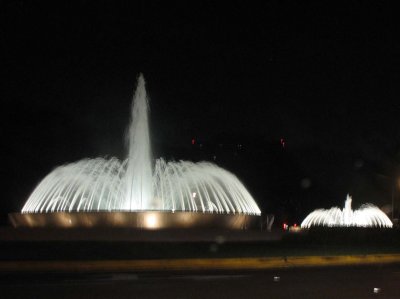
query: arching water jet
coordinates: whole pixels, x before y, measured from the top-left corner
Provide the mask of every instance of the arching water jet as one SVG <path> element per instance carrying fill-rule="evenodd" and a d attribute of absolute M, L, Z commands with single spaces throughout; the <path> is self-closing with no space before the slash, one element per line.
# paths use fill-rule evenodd
<path fill-rule="evenodd" d="M 392 223 L 385 213 L 375 206 L 371 204 L 365 204 L 360 207 L 360 209 L 352 210 L 351 206 L 352 200 L 351 196 L 347 195 L 344 208 L 341 211 L 338 207 L 334 207 L 328 210 L 322 209 L 315 210 L 306 217 L 301 224 L 301 228 L 309 228 L 315 226 L 338 227 L 393 227 Z"/>
<path fill-rule="evenodd" d="M 91 218 L 87 222 L 89 226 L 96 222 L 88 213 L 144 212 L 153 211 L 173 213 L 185 212 L 230 215 L 234 215 L 241 220 L 232 226 L 246 227 L 250 216 L 259 216 L 261 212 L 251 195 L 235 175 L 209 162 L 194 163 L 187 161 L 169 161 L 159 158 L 152 165 L 152 159 L 148 113 L 149 107 L 144 78 L 140 74 L 132 105 L 132 117 L 128 132 L 128 157 L 121 161 L 116 158 L 107 159 L 103 158 L 87 159 L 58 167 L 43 179 L 29 197 L 22 210 L 22 214 L 11 214 L 11 220 L 16 226 L 21 225 L 35 226 L 46 222 L 49 216 L 42 216 L 51 213 L 62 213 L 62 217 L 50 223 L 63 226 L 64 220 L 68 218 L 68 225 L 78 223 L 84 227 L 86 221 L 76 220 L 76 213 L 80 213 L 78 217 Z M 150 218 L 155 221 L 139 220 L 121 222 L 133 226 L 146 227 L 145 223 L 152 223 L 149 228 L 155 227 L 156 219 Z M 118 215 L 118 221 L 113 218 L 112 222 L 120 223 L 125 216 Z M 70 217 L 64 213 L 74 213 L 75 217 Z M 189 221 L 184 217 L 186 225 Z M 197 220 L 198 216 L 192 218 Z"/>

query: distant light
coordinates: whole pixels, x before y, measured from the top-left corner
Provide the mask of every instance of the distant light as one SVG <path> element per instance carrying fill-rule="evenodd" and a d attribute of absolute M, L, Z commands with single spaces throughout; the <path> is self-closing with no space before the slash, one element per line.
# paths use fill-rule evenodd
<path fill-rule="evenodd" d="M 284 138 L 281 138 L 280 141 L 281 146 L 284 148 L 285 148 L 285 142 Z"/>
<path fill-rule="evenodd" d="M 376 294 L 380 292 L 382 290 L 379 288 L 375 287 L 374 289 L 373 287 L 373 292 Z"/>
<path fill-rule="evenodd" d="M 273 281 L 275 282 L 279 282 L 280 281 L 280 277 L 278 276 L 274 276 Z"/>
<path fill-rule="evenodd" d="M 283 229 L 286 230 L 288 229 L 288 224 L 287 223 L 283 223 Z"/>
<path fill-rule="evenodd" d="M 295 222 L 294 227 L 297 227 L 297 224 Z"/>
<path fill-rule="evenodd" d="M 195 143 L 195 139 L 194 138 L 191 140 L 191 144 L 194 145 Z"/>
<path fill-rule="evenodd" d="M 197 192 L 193 192 L 192 195 L 193 198 L 195 198 L 197 194 L 195 193 Z"/>

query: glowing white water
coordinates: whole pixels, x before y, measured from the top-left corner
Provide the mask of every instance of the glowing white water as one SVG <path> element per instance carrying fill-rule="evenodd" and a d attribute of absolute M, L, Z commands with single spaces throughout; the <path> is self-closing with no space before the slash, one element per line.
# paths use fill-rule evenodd
<path fill-rule="evenodd" d="M 345 206 L 342 211 L 336 207 L 326 210 L 322 209 L 316 210 L 311 213 L 305 218 L 301 224 L 301 227 L 305 228 L 309 228 L 313 226 L 343 227 L 393 227 L 392 223 L 385 213 L 375 206 L 371 204 L 366 204 L 361 206 L 360 209 L 353 211 L 351 207 L 352 198 L 348 194 L 345 202 Z"/>
<path fill-rule="evenodd" d="M 125 197 L 125 203 L 123 209 L 135 210 L 148 209 L 150 208 L 150 202 L 152 199 L 152 172 L 151 165 L 150 142 L 148 119 L 148 105 L 144 79 L 141 75 L 138 80 L 138 85 L 136 90 L 132 107 L 132 118 L 129 130 L 129 155 L 127 169 L 125 177 L 127 189 Z"/>
<path fill-rule="evenodd" d="M 31 213 L 65 211 L 127 211 L 150 210 L 183 211 L 221 213 L 240 213 L 257 215 L 261 213 L 255 201 L 240 181 L 231 173 L 213 164 L 206 162 L 194 163 L 186 161 L 172 162 L 166 162 L 161 158 L 156 160 L 152 166 L 149 128 L 148 123 L 148 104 L 144 79 L 140 75 L 134 98 L 132 112 L 132 119 L 129 129 L 129 152 L 127 160 L 121 161 L 115 158 L 107 159 L 102 158 L 86 159 L 57 168 L 44 178 L 33 192 L 22 209 L 22 213 Z"/>

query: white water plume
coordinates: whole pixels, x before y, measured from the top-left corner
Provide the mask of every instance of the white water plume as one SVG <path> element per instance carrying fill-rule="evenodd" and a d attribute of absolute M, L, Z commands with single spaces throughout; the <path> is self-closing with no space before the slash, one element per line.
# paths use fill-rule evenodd
<path fill-rule="evenodd" d="M 92 211 L 142 211 L 147 210 L 204 212 L 211 213 L 241 213 L 253 215 L 260 215 L 260 210 L 251 195 L 235 175 L 209 162 L 193 163 L 188 161 L 168 162 L 161 158 L 152 163 L 148 114 L 148 102 L 144 78 L 140 75 L 132 104 L 132 118 L 129 128 L 129 150 L 127 159 L 121 161 L 116 158 L 106 159 L 102 158 L 86 159 L 73 163 L 58 167 L 44 178 L 29 197 L 22 210 L 23 213 L 35 213 L 69 211 L 87 212 Z"/>
<path fill-rule="evenodd" d="M 306 217 L 301 224 L 301 228 L 309 228 L 315 226 L 338 227 L 393 227 L 392 223 L 385 213 L 375 206 L 371 204 L 365 204 L 360 207 L 360 209 L 352 210 L 351 205 L 352 200 L 351 196 L 347 195 L 345 206 L 342 210 L 336 207 L 334 207 L 328 210 L 322 209 L 315 210 Z"/>

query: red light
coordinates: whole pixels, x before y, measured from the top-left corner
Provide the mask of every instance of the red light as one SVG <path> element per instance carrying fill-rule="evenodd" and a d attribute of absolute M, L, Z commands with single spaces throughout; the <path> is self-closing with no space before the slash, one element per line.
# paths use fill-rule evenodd
<path fill-rule="evenodd" d="M 281 144 L 284 149 L 285 147 L 285 142 L 284 138 L 281 138 L 280 140 L 280 144 Z"/>
<path fill-rule="evenodd" d="M 297 224 L 295 222 L 294 227 L 297 227 Z"/>
<path fill-rule="evenodd" d="M 194 138 L 191 140 L 191 144 L 194 145 L 195 143 L 195 139 Z"/>

